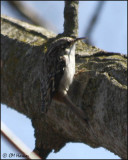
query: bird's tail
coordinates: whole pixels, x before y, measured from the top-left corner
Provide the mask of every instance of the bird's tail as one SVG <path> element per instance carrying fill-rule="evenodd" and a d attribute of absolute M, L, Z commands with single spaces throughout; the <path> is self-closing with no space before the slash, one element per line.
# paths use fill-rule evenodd
<path fill-rule="evenodd" d="M 69 95 L 63 95 L 65 94 L 58 93 L 59 95 L 53 98 L 56 100 L 62 103 L 63 103 L 71 109 L 82 121 L 87 122 L 87 119 L 84 112 L 83 113 L 82 109 L 78 108 L 70 99 L 68 96 Z M 57 98 L 58 96 L 59 98 L 60 99 Z"/>
<path fill-rule="evenodd" d="M 87 118 L 86 118 L 85 114 L 82 109 L 78 108 L 69 98 L 68 95 L 65 95 L 64 97 L 64 101 L 67 106 L 81 119 L 82 119 L 82 120 L 87 122 Z"/>

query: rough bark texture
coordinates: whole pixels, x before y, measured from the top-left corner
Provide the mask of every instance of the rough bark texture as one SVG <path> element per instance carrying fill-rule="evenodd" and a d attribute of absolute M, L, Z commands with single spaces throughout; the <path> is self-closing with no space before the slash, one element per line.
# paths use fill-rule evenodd
<path fill-rule="evenodd" d="M 77 37 L 78 35 L 78 7 L 79 1 L 65 1 L 64 16 L 64 21 L 65 19 L 64 24 L 64 35 L 67 36 L 72 36 Z"/>
<path fill-rule="evenodd" d="M 74 103 L 84 111 L 88 118 L 89 124 L 83 123 L 68 107 L 57 104 L 53 101 L 46 116 L 40 113 L 41 101 L 40 80 L 40 76 L 42 73 L 42 62 L 44 54 L 46 51 L 48 46 L 55 36 L 56 35 L 42 28 L 38 27 L 6 17 L 3 17 L 1 22 L 2 26 L 2 39 L 1 44 L 2 48 L 1 59 L 2 63 L 1 76 L 1 102 L 18 111 L 24 114 L 32 120 L 32 124 L 35 129 L 35 136 L 36 140 L 35 145 L 35 151 L 45 159 L 48 154 L 54 149 L 56 153 L 68 142 L 79 142 L 84 143 L 94 148 L 103 147 L 114 153 L 123 159 L 127 159 L 127 60 L 125 56 L 117 53 L 108 53 L 93 46 L 89 46 L 81 42 L 78 43 L 76 53 L 76 74 L 72 85 L 68 93 Z"/>

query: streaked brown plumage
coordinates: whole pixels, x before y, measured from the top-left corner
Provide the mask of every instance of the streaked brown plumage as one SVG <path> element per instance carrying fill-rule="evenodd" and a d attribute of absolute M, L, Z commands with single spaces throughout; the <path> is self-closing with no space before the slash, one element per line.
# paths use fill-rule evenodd
<path fill-rule="evenodd" d="M 67 92 L 73 80 L 73 79 L 75 72 L 75 42 L 84 38 L 78 38 L 74 39 L 69 37 L 62 37 L 64 38 L 60 38 L 52 43 L 50 47 L 49 47 L 44 59 L 43 65 L 43 76 L 41 84 L 42 84 L 42 110 L 43 112 L 47 112 L 49 106 L 50 106 L 52 99 L 53 99 L 60 102 L 65 104 L 71 108 L 80 118 L 85 119 L 85 116 L 82 110 L 81 110 L 72 103 L 67 94 Z"/>

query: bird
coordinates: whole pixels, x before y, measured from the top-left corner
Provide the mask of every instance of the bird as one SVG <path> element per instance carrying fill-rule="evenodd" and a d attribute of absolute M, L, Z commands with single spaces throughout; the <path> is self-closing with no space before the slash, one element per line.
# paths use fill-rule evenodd
<path fill-rule="evenodd" d="M 75 54 L 76 44 L 78 41 L 79 40 L 86 39 L 84 38 L 78 38 L 66 37 L 62 37 L 52 42 L 44 56 L 43 65 L 43 78 L 41 79 L 41 83 L 42 103 L 42 111 L 43 113 L 47 113 L 48 110 L 50 105 L 51 105 L 52 100 L 54 100 L 58 102 L 66 105 L 81 119 L 86 121 L 86 118 L 84 112 L 72 102 L 67 93 L 69 89 L 71 84 L 72 84 L 75 72 Z"/>

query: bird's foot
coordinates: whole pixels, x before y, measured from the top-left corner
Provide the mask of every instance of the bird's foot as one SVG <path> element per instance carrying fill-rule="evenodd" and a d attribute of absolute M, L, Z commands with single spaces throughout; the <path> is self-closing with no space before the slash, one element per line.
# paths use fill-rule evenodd
<path fill-rule="evenodd" d="M 82 72 L 85 72 L 85 69 L 83 69 L 79 70 L 77 73 L 76 72 L 74 76 L 76 77 L 78 75 Z"/>

